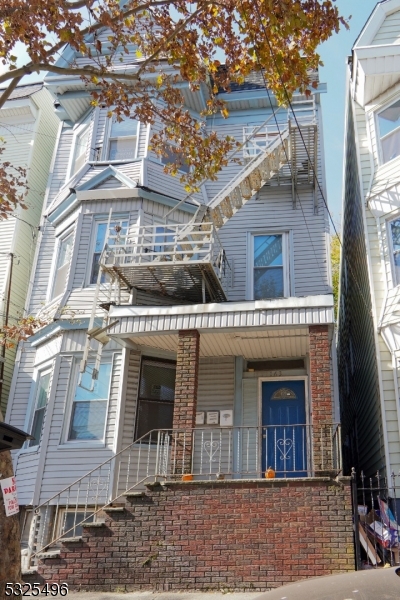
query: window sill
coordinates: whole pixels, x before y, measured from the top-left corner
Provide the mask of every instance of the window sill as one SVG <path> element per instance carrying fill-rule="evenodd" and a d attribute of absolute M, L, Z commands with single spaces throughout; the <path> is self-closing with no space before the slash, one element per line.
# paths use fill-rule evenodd
<path fill-rule="evenodd" d="M 111 160 L 92 160 L 88 161 L 88 164 L 92 165 L 96 165 L 105 166 L 115 164 L 126 164 L 143 161 L 142 160 L 142 158 L 130 158 L 132 159 Z"/>
<path fill-rule="evenodd" d="M 94 442 L 89 440 L 85 442 L 86 441 L 70 441 L 62 443 L 57 446 L 57 450 L 72 450 L 93 449 L 106 448 L 105 441 Z"/>

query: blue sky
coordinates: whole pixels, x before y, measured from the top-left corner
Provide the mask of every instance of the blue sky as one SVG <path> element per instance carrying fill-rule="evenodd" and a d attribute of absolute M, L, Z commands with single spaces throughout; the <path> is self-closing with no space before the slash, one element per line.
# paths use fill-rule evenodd
<path fill-rule="evenodd" d="M 342 189 L 343 152 L 344 140 L 344 118 L 346 87 L 346 57 L 351 54 L 352 47 L 366 21 L 377 4 L 377 0 L 337 0 L 337 5 L 342 16 L 347 17 L 352 15 L 350 22 L 350 30 L 342 29 L 339 34 L 335 34 L 325 43 L 321 45 L 320 50 L 321 58 L 324 64 L 320 71 L 320 81 L 326 83 L 328 87 L 328 93 L 321 95 L 322 101 L 325 156 L 327 183 L 327 200 L 337 228 L 339 228 L 341 213 Z"/>

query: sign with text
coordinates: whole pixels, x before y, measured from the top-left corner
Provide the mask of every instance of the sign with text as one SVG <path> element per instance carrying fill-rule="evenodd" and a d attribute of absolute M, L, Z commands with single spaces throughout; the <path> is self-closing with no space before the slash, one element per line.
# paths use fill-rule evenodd
<path fill-rule="evenodd" d="M 0 483 L 4 501 L 6 516 L 11 516 L 19 512 L 19 508 L 17 496 L 16 477 L 10 477 L 0 481 Z"/>

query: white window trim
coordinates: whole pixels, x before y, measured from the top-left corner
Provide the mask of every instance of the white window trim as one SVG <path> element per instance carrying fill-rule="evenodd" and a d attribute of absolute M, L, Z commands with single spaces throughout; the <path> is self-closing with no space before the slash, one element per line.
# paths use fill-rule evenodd
<path fill-rule="evenodd" d="M 388 161 L 384 162 L 381 142 L 381 138 L 393 134 L 395 130 L 400 130 L 400 126 L 385 136 L 381 136 L 380 132 L 379 121 L 379 115 L 385 110 L 400 99 L 397 93 L 397 95 L 389 100 L 377 110 L 374 113 L 374 125 L 375 129 L 376 143 L 378 159 L 379 166 L 385 166 L 395 161 L 400 159 L 400 155 Z"/>
<path fill-rule="evenodd" d="M 246 300 L 254 300 L 254 266 L 253 262 L 254 252 L 254 236 L 271 235 L 282 235 L 282 250 L 283 270 L 284 298 L 290 297 L 291 293 L 290 276 L 290 271 L 292 260 L 289 245 L 290 232 L 276 230 L 268 231 L 263 230 L 248 232 L 247 239 L 247 278 Z"/>
<path fill-rule="evenodd" d="M 47 401 L 46 405 L 44 418 L 42 426 L 41 436 L 42 438 L 49 401 L 51 393 L 52 381 L 52 374 L 54 367 L 54 360 L 44 362 L 39 368 L 35 369 L 33 374 L 31 387 L 29 396 L 27 413 L 28 417 L 24 427 L 25 431 L 30 432 L 33 425 L 34 417 L 36 411 L 38 387 L 41 377 L 50 372 L 50 377 Z M 40 443 L 34 446 L 29 446 L 29 439 L 24 445 L 20 451 L 22 453 L 27 453 L 38 452 L 40 448 Z"/>
<path fill-rule="evenodd" d="M 66 240 L 70 235 L 74 236 L 75 226 L 75 221 L 72 226 L 69 227 L 56 237 L 56 244 L 55 251 L 50 272 L 48 289 L 47 292 L 47 303 L 52 302 L 61 297 L 67 288 L 68 284 L 68 280 L 70 276 L 71 272 L 71 268 L 74 255 L 74 249 L 75 239 L 73 239 L 70 267 L 68 272 L 68 276 L 66 280 L 65 287 L 63 292 L 57 296 L 52 296 L 53 291 L 55 283 L 55 279 L 57 270 L 57 265 L 62 242 Z"/>
<path fill-rule="evenodd" d="M 108 158 L 111 139 L 116 140 L 128 138 L 132 138 L 135 136 L 122 136 L 111 138 L 111 134 L 112 122 L 113 117 L 109 117 L 106 124 L 104 136 L 104 141 L 103 146 L 101 150 L 99 159 L 96 163 L 116 164 L 129 163 L 137 159 L 138 154 L 139 142 L 139 138 L 141 131 L 141 122 L 131 116 L 131 118 L 137 122 L 136 144 L 133 158 L 117 160 L 112 160 Z"/>
<path fill-rule="evenodd" d="M 106 214 L 96 215 L 93 219 L 92 223 L 91 236 L 89 247 L 89 251 L 86 271 L 85 278 L 85 287 L 94 287 L 98 284 L 90 282 L 92 270 L 94 253 L 95 249 L 97 232 L 98 226 L 103 223 L 107 224 L 109 220 Z M 121 221 L 128 220 L 128 235 L 131 224 L 130 221 L 130 213 L 118 213 L 112 214 L 111 223 L 112 223 L 118 220 Z"/>
<path fill-rule="evenodd" d="M 59 448 L 102 448 L 106 447 L 106 441 L 109 413 L 111 389 L 115 363 L 115 353 L 111 354 L 103 354 L 102 358 L 102 362 L 109 362 L 111 365 L 111 370 L 108 393 L 108 397 L 106 401 L 105 421 L 104 425 L 103 436 L 101 440 L 68 440 L 69 435 L 75 392 L 78 382 L 80 373 L 79 368 L 82 357 L 82 354 L 73 358 L 71 370 L 72 374 L 68 387 L 67 400 L 62 434 Z"/>
<path fill-rule="evenodd" d="M 80 135 L 88 128 L 89 128 L 92 121 L 92 113 L 90 113 L 82 122 L 76 125 L 73 129 L 73 136 L 68 166 L 67 171 L 68 177 L 67 175 L 66 181 L 72 178 L 79 170 L 74 173 L 73 171 L 73 167 L 75 160 L 75 156 L 77 140 Z M 92 146 L 93 130 L 91 135 L 89 135 L 88 144 L 89 150 L 88 161 L 90 160 L 92 153 Z"/>

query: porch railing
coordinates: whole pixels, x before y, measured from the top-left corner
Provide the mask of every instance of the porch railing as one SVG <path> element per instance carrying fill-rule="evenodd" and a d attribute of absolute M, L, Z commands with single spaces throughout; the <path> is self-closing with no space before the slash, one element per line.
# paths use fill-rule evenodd
<path fill-rule="evenodd" d="M 55 544 L 63 538 L 80 535 L 82 524 L 93 521 L 107 506 L 124 502 L 124 496 L 130 492 L 143 490 L 146 483 L 158 481 L 179 480 L 186 474 L 191 474 L 194 479 L 247 479 L 262 478 L 269 467 L 273 468 L 276 477 L 310 477 L 322 470 L 336 474 L 341 471 L 340 424 L 325 424 L 318 427 L 300 424 L 262 427 L 199 427 L 192 430 L 154 430 L 128 446 L 34 509 L 34 519 L 28 544 L 28 567 L 37 554 Z M 319 459 L 316 465 L 315 456 Z"/>

